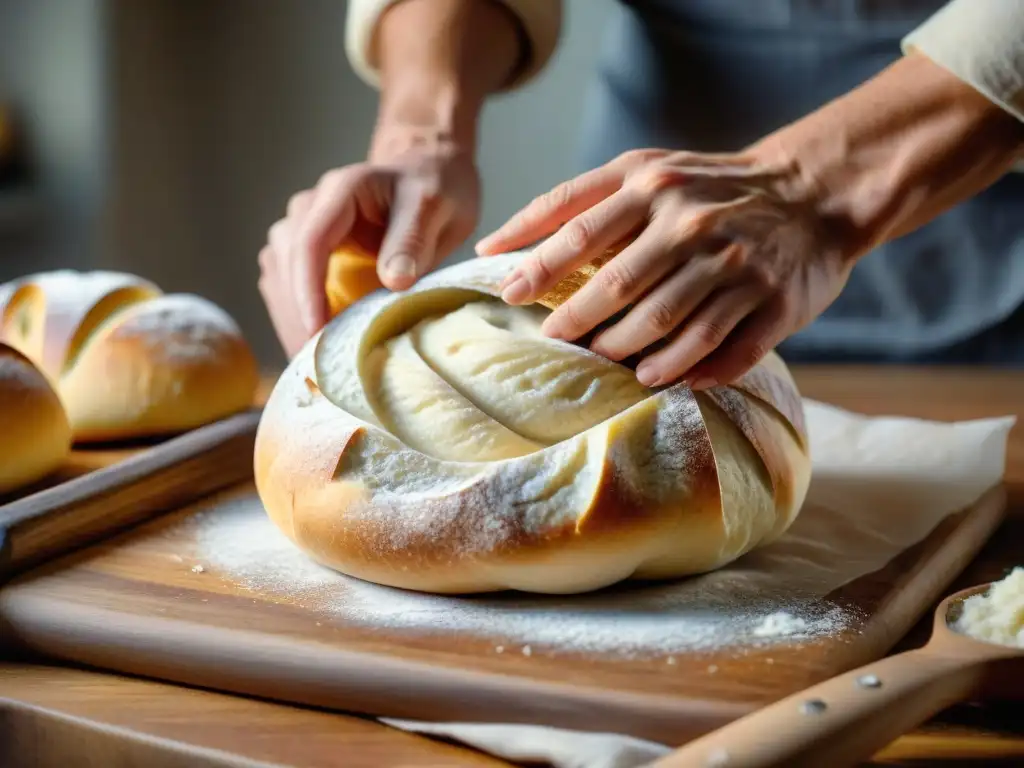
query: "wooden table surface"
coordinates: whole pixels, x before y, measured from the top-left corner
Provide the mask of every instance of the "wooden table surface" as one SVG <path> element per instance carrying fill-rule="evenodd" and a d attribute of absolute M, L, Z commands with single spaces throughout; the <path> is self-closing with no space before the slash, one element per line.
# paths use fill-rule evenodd
<path fill-rule="evenodd" d="M 293 766 L 493 766 L 506 764 L 471 750 L 392 730 L 366 719 L 81 670 L 35 664 L 0 664 L 0 764 L 5 766 L 70 765 L 66 756 L 86 750 L 97 764 L 143 764 L 150 766 L 288 765 Z M 962 370 L 847 367 L 811 367 L 794 370 L 803 395 L 868 414 L 896 414 L 941 420 L 1024 414 L 1024 373 Z M 869 765 L 882 766 L 979 766 L 1024 764 L 1024 718 L 1009 708 L 974 704 L 955 707 L 883 750 Z M 955 585 L 955 589 L 999 578 L 1010 568 L 1024 562 L 1024 426 L 1016 426 L 1010 436 L 1006 476 L 1010 500 L 1007 520 Z M 929 616 L 901 644 L 899 650 L 920 645 L 927 639 Z"/>

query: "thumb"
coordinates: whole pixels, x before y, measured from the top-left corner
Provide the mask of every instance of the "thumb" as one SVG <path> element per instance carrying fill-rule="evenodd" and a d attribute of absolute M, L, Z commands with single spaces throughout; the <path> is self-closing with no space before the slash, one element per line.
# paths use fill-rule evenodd
<path fill-rule="evenodd" d="M 382 283 L 391 290 L 404 290 L 412 286 L 418 278 L 430 270 L 434 263 L 440 235 L 446 220 L 444 201 L 440 194 L 426 188 L 422 182 L 403 180 L 397 185 L 390 215 L 389 225 L 383 240 L 378 259 L 378 274 Z"/>
<path fill-rule="evenodd" d="M 301 320 L 308 335 L 316 333 L 328 319 L 330 312 L 325 288 L 331 251 L 346 239 L 355 224 L 361 207 L 359 203 L 360 198 L 377 199 L 377 187 L 386 187 L 389 181 L 365 166 L 351 166 L 326 173 L 318 185 L 309 209 L 293 243 L 290 257 L 291 283 Z"/>

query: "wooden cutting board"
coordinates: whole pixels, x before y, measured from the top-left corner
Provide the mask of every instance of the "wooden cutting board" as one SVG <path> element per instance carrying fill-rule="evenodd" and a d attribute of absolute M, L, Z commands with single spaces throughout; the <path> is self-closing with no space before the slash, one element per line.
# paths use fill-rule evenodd
<path fill-rule="evenodd" d="M 1003 487 L 994 488 L 970 508 L 945 520 L 930 536 L 877 572 L 858 579 L 828 597 L 831 604 L 842 606 L 849 620 L 842 630 L 800 642 L 647 654 L 613 652 L 592 647 L 593 637 L 571 635 L 574 618 L 535 605 L 522 635 L 503 637 L 514 601 L 493 608 L 491 625 L 460 626 L 461 603 L 446 603 L 450 610 L 410 599 L 423 597 L 367 585 L 313 567 L 274 529 L 258 534 L 267 523 L 251 485 L 247 483 L 21 576 L 0 591 L 0 630 L 31 651 L 108 669 L 231 692 L 369 714 L 413 719 L 534 723 L 591 731 L 611 731 L 678 745 L 769 702 L 885 654 L 944 591 L 999 523 L 1006 503 Z M 569 627 L 569 646 L 529 641 L 530 629 L 542 638 L 555 626 Z M 645 620 L 676 620 L 654 608 Z M 616 628 L 618 612 L 594 619 Z"/>
<path fill-rule="evenodd" d="M 409 768 L 510 768 L 508 763 L 468 750 L 395 730 L 370 720 L 109 674 L 55 666 L 0 664 L 0 765 L 4 768 L 66 768 L 85 764 L 98 768 L 333 768 L 378 768 L 385 765 Z"/>
<path fill-rule="evenodd" d="M 176 509 L 203 496 L 251 477 L 253 444 L 260 411 L 255 409 L 165 440 L 102 446 L 73 450 L 64 466 L 42 481 L 15 494 L 0 497 L 0 580 L 24 569 L 101 538 L 110 533 L 163 511 Z"/>

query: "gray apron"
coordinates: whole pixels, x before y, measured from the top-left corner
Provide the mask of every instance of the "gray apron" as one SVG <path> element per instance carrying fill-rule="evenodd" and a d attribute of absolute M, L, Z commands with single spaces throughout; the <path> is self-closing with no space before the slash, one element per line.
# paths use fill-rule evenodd
<path fill-rule="evenodd" d="M 629 148 L 654 147 L 709 151 L 734 151 L 802 116 L 869 79 L 901 56 L 900 39 L 945 4 L 944 0 L 623 0 L 612 12 L 597 75 L 591 87 L 584 120 L 582 167 L 601 165 Z M 1024 362 L 1024 173 L 1010 173 L 984 192 L 921 229 L 873 251 L 857 264 L 842 295 L 821 317 L 778 348 L 788 361 L 891 362 L 1015 365 Z"/>

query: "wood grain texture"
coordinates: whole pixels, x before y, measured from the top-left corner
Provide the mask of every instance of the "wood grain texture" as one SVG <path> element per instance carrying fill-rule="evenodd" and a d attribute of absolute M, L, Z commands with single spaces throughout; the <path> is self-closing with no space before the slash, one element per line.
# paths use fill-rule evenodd
<path fill-rule="evenodd" d="M 866 413 L 913 415 L 931 419 L 947 420 L 1022 413 L 1024 400 L 1024 375 L 954 370 L 924 371 L 896 368 L 877 369 L 811 368 L 794 371 L 805 395 Z M 1024 725 L 1016 708 L 975 704 L 952 708 L 924 727 L 896 741 L 869 763 L 874 766 L 932 766 L 1019 765 L 1024 758 Z M 1011 503 L 1009 517 L 953 586 L 960 588 L 1001 577 L 1010 566 L 1020 563 L 1019 551 L 1024 535 L 1024 437 L 1020 425 L 1011 432 L 1007 472 Z M 396 743 L 393 750 L 387 745 L 405 735 L 389 729 L 381 729 L 375 753 L 378 765 L 419 764 L 405 756 L 404 746 Z M 899 649 L 918 646 L 927 636 L 927 622 L 923 623 L 898 645 Z M 167 716 L 191 722 L 188 704 L 175 698 Z M 183 728 L 179 735 L 192 743 L 201 743 L 195 725 Z M 112 702 L 120 701 L 125 717 L 133 707 L 130 700 L 109 695 Z M 337 727 L 325 720 L 320 728 L 329 729 Z M 265 716 L 268 721 L 276 716 L 267 708 Z M 470 750 L 460 750 L 459 754 L 476 757 Z M 288 710 L 292 708 L 266 704 L 270 708 Z M 102 675 L 104 680 L 122 680 L 114 676 Z M 78 712 L 79 717 L 89 717 L 88 712 Z M 240 742 L 237 754 L 245 754 Z M 442 764 L 458 765 L 453 760 Z"/>
<path fill-rule="evenodd" d="M 1009 499 L 1005 520 L 963 572 L 956 577 L 947 592 L 956 591 L 1002 578 L 1015 566 L 1024 564 L 1021 545 L 1024 540 L 1024 371 L 948 367 L 801 366 L 793 370 L 802 395 L 870 415 L 901 415 L 944 421 L 1016 415 L 1021 421 L 1010 431 L 1004 480 Z M 951 707 L 924 726 L 898 739 L 874 757 L 870 766 L 974 768 L 984 766 L 1024 766 L 1024 722 L 1018 705 L 993 702 L 972 702 Z M 893 653 L 923 646 L 931 634 L 931 617 L 926 615 L 893 649 Z"/>
<path fill-rule="evenodd" d="M 227 766 L 310 768 L 372 768 L 399 765 L 409 768 L 485 768 L 508 765 L 494 758 L 392 729 L 364 719 L 253 700 L 121 676 L 65 668 L 9 664 L 0 666 L 0 764 L 6 768 L 67 768 L 71 766 L 144 766 L 148 768 L 221 768 Z"/>
<path fill-rule="evenodd" d="M 565 652 L 495 653 L 497 639 L 464 633 L 426 634 L 362 625 L 310 606 L 287 589 L 254 591 L 208 565 L 202 574 L 190 570 L 203 560 L 188 519 L 200 510 L 207 520 L 226 511 L 239 497 L 253 497 L 250 486 L 241 486 L 18 578 L 0 592 L 0 616 L 19 645 L 33 652 L 113 670 L 291 702 L 378 715 L 419 719 L 537 723 L 584 730 L 613 731 L 677 745 L 775 700 L 885 654 L 963 567 L 997 524 L 1003 508 L 1002 489 L 994 489 L 968 512 L 948 518 L 929 538 L 880 571 L 838 590 L 833 599 L 859 609 L 859 617 L 841 635 L 770 647 L 674 654 L 671 667 L 664 656 L 641 658 Z"/>
<path fill-rule="evenodd" d="M 744 768 L 813 768 L 825 764 L 838 767 L 855 765 L 949 706 L 980 697 L 1010 700 L 1024 699 L 1024 649 L 973 639 L 953 629 L 948 622 L 955 621 L 963 601 L 984 591 L 989 585 L 981 585 L 954 593 L 942 601 L 934 612 L 931 637 L 925 646 L 874 661 L 789 696 L 687 744 L 657 762 L 650 768 L 700 768 L 714 763 L 715 755 L 726 756 L 728 764 Z M 810 703 L 819 704 L 822 710 L 815 715 L 802 710 Z M 874 685 L 860 685 L 866 679 L 874 679 Z"/>
<path fill-rule="evenodd" d="M 149 446 L 113 447 L 74 451 L 65 467 L 38 487 L 0 506 L 0 579 L 92 542 L 132 524 L 177 507 L 246 478 L 252 475 L 252 452 L 260 411 L 254 409 Z"/>

